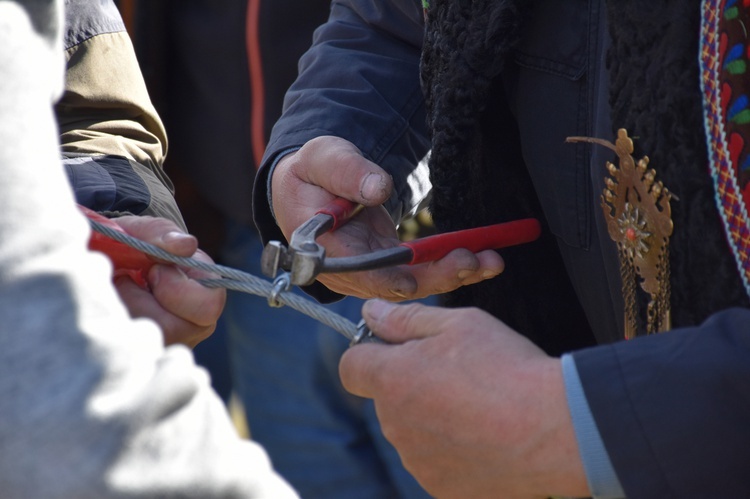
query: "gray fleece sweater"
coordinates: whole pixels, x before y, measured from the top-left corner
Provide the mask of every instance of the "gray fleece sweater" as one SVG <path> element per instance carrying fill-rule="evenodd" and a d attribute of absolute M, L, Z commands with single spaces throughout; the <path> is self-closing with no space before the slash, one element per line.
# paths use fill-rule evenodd
<path fill-rule="evenodd" d="M 89 227 L 77 210 L 60 162 L 59 141 L 52 105 L 61 92 L 64 60 L 60 38 L 62 0 L 0 1 L 0 209 L 0 498 L 170 497 L 263 497 L 277 499 L 296 496 L 294 492 L 273 470 L 265 453 L 258 445 L 238 438 L 218 397 L 212 392 L 206 373 L 194 364 L 190 351 L 182 346 L 163 348 L 159 328 L 151 321 L 130 319 L 110 283 L 111 268 L 103 256 L 86 251 Z"/>

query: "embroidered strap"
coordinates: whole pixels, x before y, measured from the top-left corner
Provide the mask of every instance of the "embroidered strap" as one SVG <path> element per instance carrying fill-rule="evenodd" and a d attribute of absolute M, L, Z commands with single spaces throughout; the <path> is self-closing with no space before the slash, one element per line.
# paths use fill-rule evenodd
<path fill-rule="evenodd" d="M 750 202 L 750 110 L 747 85 L 749 72 L 748 63 L 750 47 L 747 40 L 750 17 L 750 0 L 704 0 L 702 6 L 700 61 L 701 83 L 704 99 L 704 120 L 709 158 L 709 166 L 715 188 L 717 205 L 722 217 L 727 236 L 747 293 L 750 297 L 750 223 L 747 207 Z"/>

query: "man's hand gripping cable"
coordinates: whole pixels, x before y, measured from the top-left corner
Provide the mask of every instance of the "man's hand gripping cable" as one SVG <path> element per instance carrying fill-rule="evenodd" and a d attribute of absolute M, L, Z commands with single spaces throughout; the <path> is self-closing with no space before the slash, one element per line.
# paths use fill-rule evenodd
<path fill-rule="evenodd" d="M 355 344 L 366 336 L 363 327 L 356 325 L 351 321 L 327 309 L 319 304 L 288 291 L 288 286 L 282 289 L 270 282 L 239 270 L 215 264 L 210 264 L 191 258 L 176 256 L 157 247 L 129 235 L 110 220 L 90 210 L 80 207 L 88 219 L 93 231 L 89 245 L 91 249 L 105 253 L 113 263 L 116 272 L 124 271 L 135 278 L 136 282 L 146 283 L 143 275 L 158 261 L 168 262 L 184 268 L 198 269 L 220 276 L 212 279 L 197 279 L 202 285 L 212 288 L 224 288 L 265 297 L 272 303 L 274 302 L 288 306 L 317 320 L 342 334 Z"/>

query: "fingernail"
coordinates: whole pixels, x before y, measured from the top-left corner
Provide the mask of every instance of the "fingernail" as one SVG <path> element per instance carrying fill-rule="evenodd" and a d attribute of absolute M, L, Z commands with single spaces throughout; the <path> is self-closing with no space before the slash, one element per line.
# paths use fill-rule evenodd
<path fill-rule="evenodd" d="M 484 271 L 481 277 L 484 279 L 489 279 L 499 275 L 500 272 L 486 271 Z"/>
<path fill-rule="evenodd" d="M 361 186 L 360 195 L 366 200 L 377 199 L 380 195 L 384 187 L 384 183 L 381 175 L 374 173 L 370 173 L 364 179 Z"/>
<path fill-rule="evenodd" d="M 172 231 L 162 235 L 162 239 L 165 243 L 181 241 L 192 239 L 193 236 L 180 232 L 176 231 Z"/>
<path fill-rule="evenodd" d="M 384 300 L 374 299 L 375 300 L 370 300 L 365 303 L 363 309 L 363 314 L 366 314 L 373 321 L 379 321 L 393 309 L 394 305 L 391 303 Z"/>
<path fill-rule="evenodd" d="M 473 274 L 473 271 L 467 270 L 461 270 L 460 272 L 459 270 L 458 277 L 459 279 L 463 280 L 467 278 Z"/>

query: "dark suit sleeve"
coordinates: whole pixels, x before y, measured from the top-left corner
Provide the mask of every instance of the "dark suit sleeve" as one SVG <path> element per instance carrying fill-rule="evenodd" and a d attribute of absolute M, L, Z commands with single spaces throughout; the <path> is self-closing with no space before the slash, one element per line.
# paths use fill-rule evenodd
<path fill-rule="evenodd" d="M 732 309 L 715 315 L 699 327 L 687 328 L 578 352 L 574 356 L 585 393 L 597 425 L 618 476 L 628 498 L 652 497 L 667 498 L 747 497 L 750 486 L 748 467 L 750 460 L 750 310 Z"/>
<path fill-rule="evenodd" d="M 426 132 L 425 110 L 419 80 L 419 63 L 423 31 L 422 8 L 418 0 L 343 0 L 332 2 L 329 20 L 316 31 L 312 46 L 300 60 L 298 77 L 285 96 L 283 114 L 272 130 L 265 156 L 255 182 L 253 201 L 254 218 L 264 243 L 272 239 L 285 241 L 270 212 L 266 190 L 269 165 L 273 163 L 281 152 L 300 147 L 313 138 L 325 135 L 339 136 L 355 144 L 367 158 L 381 166 L 393 176 L 397 191 L 388 210 L 397 217 L 409 208 L 410 188 L 406 180 L 429 147 Z M 334 297 L 320 289 L 321 293 L 311 292 L 324 302 Z"/>

